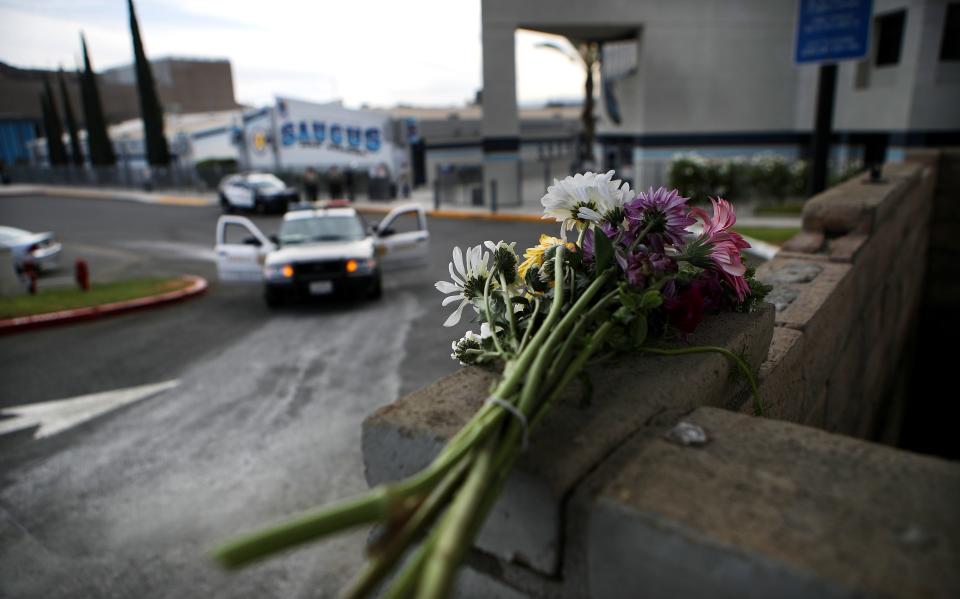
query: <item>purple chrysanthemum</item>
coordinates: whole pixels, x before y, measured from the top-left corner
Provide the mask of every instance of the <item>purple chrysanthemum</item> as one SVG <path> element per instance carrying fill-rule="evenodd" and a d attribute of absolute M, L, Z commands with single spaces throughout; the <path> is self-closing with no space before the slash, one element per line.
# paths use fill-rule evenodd
<path fill-rule="evenodd" d="M 648 192 L 642 192 L 635 198 L 624 205 L 628 220 L 627 237 L 635 238 L 640 232 L 649 227 L 643 242 L 658 249 L 671 245 L 682 245 L 689 226 L 696 222 L 688 213 L 687 198 L 680 196 L 676 189 L 670 190 L 661 187 L 654 191 L 651 187 Z"/>

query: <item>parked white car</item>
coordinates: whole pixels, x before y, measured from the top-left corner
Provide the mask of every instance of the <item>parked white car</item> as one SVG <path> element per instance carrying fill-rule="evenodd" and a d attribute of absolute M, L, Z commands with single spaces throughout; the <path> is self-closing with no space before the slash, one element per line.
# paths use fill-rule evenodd
<path fill-rule="evenodd" d="M 267 306 L 275 307 L 294 297 L 336 295 L 379 297 L 382 291 L 381 273 L 385 271 L 425 264 L 428 256 L 429 233 L 424 209 L 418 205 L 406 205 L 394 209 L 377 225 L 369 228 L 355 209 L 340 202 L 332 202 L 325 207 L 292 210 L 285 215 L 278 235 L 268 237 L 246 217 L 223 215 L 218 220 L 215 249 L 219 279 L 226 282 L 262 282 Z M 393 229 L 401 217 L 414 225 L 401 232 Z"/>
<path fill-rule="evenodd" d="M 248 173 L 227 176 L 221 182 L 218 188 L 218 194 L 221 207 L 225 213 L 230 213 L 240 209 L 258 212 L 285 212 L 291 204 L 299 202 L 299 194 L 296 189 L 289 187 L 280 179 L 274 175 L 266 173 Z"/>
<path fill-rule="evenodd" d="M 19 273 L 25 264 L 32 263 L 40 272 L 55 270 L 59 265 L 59 261 L 62 245 L 54 239 L 53 233 L 47 232 L 35 233 L 14 227 L 0 226 L 0 244 L 10 247 L 15 267 Z"/>

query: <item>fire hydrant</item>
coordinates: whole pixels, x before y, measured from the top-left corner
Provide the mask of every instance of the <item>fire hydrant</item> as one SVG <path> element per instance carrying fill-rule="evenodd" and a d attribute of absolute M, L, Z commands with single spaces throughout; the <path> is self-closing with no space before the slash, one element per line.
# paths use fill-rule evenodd
<path fill-rule="evenodd" d="M 28 261 L 23 264 L 22 271 L 23 276 L 26 277 L 28 289 L 28 293 L 32 295 L 36 294 L 37 290 L 37 285 L 38 273 L 36 267 L 33 263 Z"/>
<path fill-rule="evenodd" d="M 89 291 L 89 269 L 85 260 L 81 259 L 77 259 L 75 262 L 75 280 L 82 291 Z"/>

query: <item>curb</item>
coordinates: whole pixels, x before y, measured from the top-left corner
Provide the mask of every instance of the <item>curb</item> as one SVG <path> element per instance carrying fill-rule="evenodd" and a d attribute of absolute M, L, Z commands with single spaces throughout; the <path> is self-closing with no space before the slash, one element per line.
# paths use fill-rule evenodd
<path fill-rule="evenodd" d="M 0 335 L 14 334 L 39 328 L 101 318 L 182 301 L 201 294 L 207 290 L 208 282 L 200 276 L 184 275 L 182 279 L 191 281 L 190 285 L 182 289 L 144 297 L 94 306 L 33 315 L 0 320 Z"/>
<path fill-rule="evenodd" d="M 7 190 L 0 190 L 0 197 L 38 196 L 47 197 L 62 197 L 74 199 L 87 199 L 130 202 L 153 205 L 204 207 L 217 205 L 215 201 L 196 196 L 157 194 L 128 190 L 79 189 L 68 187 L 60 188 L 53 186 L 27 186 L 21 189 Z"/>
<path fill-rule="evenodd" d="M 108 190 L 61 188 L 46 186 L 33 186 L 13 193 L 0 193 L 0 196 L 17 195 L 61 196 L 79 199 L 99 199 L 134 202 L 148 204 L 198 207 L 215 206 L 216 202 L 193 196 L 165 195 L 157 195 L 147 198 L 149 192 L 112 192 Z M 534 214 L 446 209 L 425 210 L 427 216 L 435 218 L 467 220 L 486 220 L 504 222 L 524 222 L 535 223 L 544 220 L 540 215 Z M 395 206 L 376 206 L 360 204 L 354 204 L 354 208 L 360 213 L 377 215 L 389 213 Z"/>
<path fill-rule="evenodd" d="M 459 210 L 444 210 L 424 210 L 427 216 L 435 218 L 467 220 L 488 220 L 506 222 L 540 222 L 544 220 L 541 216 L 534 214 L 490 212 L 486 212 Z M 354 209 L 360 213 L 367 214 L 386 215 L 396 206 L 386 207 L 359 205 L 354 205 Z"/>

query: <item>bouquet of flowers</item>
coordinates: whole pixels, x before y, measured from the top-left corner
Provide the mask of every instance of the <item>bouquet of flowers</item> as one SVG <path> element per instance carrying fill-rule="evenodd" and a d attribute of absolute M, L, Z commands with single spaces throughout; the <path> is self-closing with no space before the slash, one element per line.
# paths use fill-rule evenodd
<path fill-rule="evenodd" d="M 636 351 L 663 355 L 719 351 L 735 363 L 751 385 L 758 415 L 763 409 L 751 371 L 741 358 L 723 348 L 684 345 L 685 336 L 693 332 L 707 313 L 752 310 L 768 291 L 742 262 L 741 251 L 750 246 L 732 228 L 736 218 L 729 202 L 711 198 L 713 213 L 687 206 L 687 198 L 662 188 L 636 194 L 610 173 L 583 173 L 556 182 L 542 199 L 545 217 L 560 222 L 560 237 L 543 236 L 519 257 L 513 243 L 489 241 L 464 251 L 454 247 L 448 280 L 435 283 L 445 305 L 457 305 L 443 325 L 456 326 L 466 312 L 475 314 L 480 333 L 468 332 L 452 344 L 452 357 L 462 363 L 500 369 L 502 374 L 483 405 L 425 469 L 406 479 L 377 487 L 362 495 L 236 540 L 216 550 L 216 558 L 231 568 L 290 547 L 358 526 L 377 524 L 381 530 L 369 548 L 369 560 L 344 597 L 368 597 L 410 552 L 383 596 L 438 599 L 449 595 L 459 566 L 532 432 L 564 390 L 598 356 Z M 678 347 L 663 346 L 670 339 L 681 342 Z M 577 240 L 567 240 L 573 230 Z"/>

